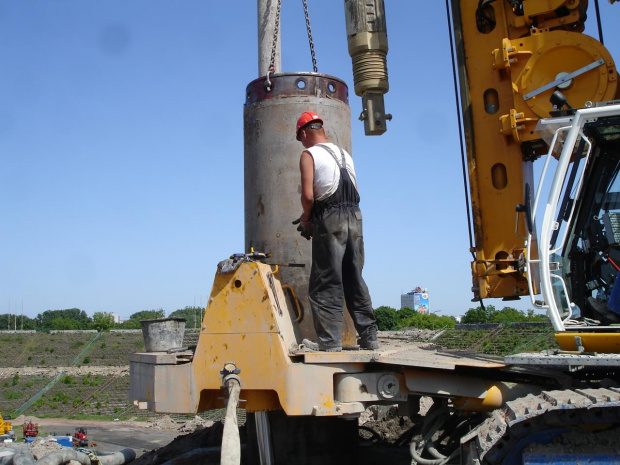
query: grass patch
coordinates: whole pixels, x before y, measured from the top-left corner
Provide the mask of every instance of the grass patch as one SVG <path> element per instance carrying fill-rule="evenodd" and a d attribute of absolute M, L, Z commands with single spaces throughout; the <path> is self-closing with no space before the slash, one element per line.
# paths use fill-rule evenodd
<path fill-rule="evenodd" d="M 73 385 L 77 384 L 77 382 L 73 377 L 69 375 L 65 375 L 61 380 L 62 383 L 66 385 Z"/>

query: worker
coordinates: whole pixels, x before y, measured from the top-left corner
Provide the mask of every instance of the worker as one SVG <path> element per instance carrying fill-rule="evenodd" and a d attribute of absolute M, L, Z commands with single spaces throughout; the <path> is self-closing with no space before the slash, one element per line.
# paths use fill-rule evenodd
<path fill-rule="evenodd" d="M 303 237 L 312 240 L 312 265 L 309 286 L 309 298 L 318 340 L 314 342 L 304 339 L 303 344 L 310 350 L 337 352 L 342 351 L 343 305 L 345 300 L 360 339 L 357 344 L 363 349 L 377 350 L 379 346 L 377 339 L 377 327 L 370 296 L 362 275 L 364 256 L 361 213 L 353 160 L 346 151 L 327 140 L 322 119 L 314 112 L 306 111 L 297 120 L 296 137 L 305 148 L 300 157 L 302 215 L 292 224 L 299 224 L 298 229 Z"/>
<path fill-rule="evenodd" d="M 611 289 L 609 297 L 607 301 L 600 300 L 594 297 L 590 297 L 586 300 L 590 306 L 598 315 L 603 317 L 604 323 L 612 323 L 610 324 L 620 323 L 620 282 L 618 276 Z"/>
<path fill-rule="evenodd" d="M 598 318 L 602 318 L 603 324 L 616 323 L 620 323 L 620 316 L 611 305 L 613 305 L 612 299 L 608 300 L 607 302 L 597 299 L 594 297 L 588 297 L 587 301 L 589 305 L 596 313 Z M 612 288 L 612 297 L 614 293 Z"/>

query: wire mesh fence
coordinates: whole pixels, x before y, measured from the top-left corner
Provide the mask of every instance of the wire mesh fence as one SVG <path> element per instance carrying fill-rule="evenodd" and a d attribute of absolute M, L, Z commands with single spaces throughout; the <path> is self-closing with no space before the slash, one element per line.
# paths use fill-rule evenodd
<path fill-rule="evenodd" d="M 7 355 L 0 360 L 0 412 L 10 415 L 15 412 L 44 417 L 77 417 L 87 415 L 104 419 L 127 418 L 150 420 L 157 419 L 160 415 L 138 409 L 129 401 L 129 358 L 132 353 L 144 351 L 144 344 L 141 331 L 124 331 L 99 334 L 89 333 L 51 334 L 43 333 L 5 333 L 0 335 L 0 349 Z M 524 351 L 538 351 L 557 346 L 551 325 L 518 325 L 502 324 L 487 328 L 473 327 L 416 333 L 408 339 L 418 342 L 429 342 L 444 349 L 480 353 L 501 356 Z M 186 330 L 183 346 L 194 347 L 198 344 L 200 329 Z M 199 414 L 202 419 L 215 421 L 223 419 L 225 412 L 222 408 Z M 79 368 L 79 373 L 57 375 L 62 367 Z M 194 415 L 169 415 L 175 421 L 186 421 Z M 239 409 L 239 420 L 242 424 L 245 420 L 245 411 Z M 24 369 L 28 369 L 28 374 L 23 374 Z"/>

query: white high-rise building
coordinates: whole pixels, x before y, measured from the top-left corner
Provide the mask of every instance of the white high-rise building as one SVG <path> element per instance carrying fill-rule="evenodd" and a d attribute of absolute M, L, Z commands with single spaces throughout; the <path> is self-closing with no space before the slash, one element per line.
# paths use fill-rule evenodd
<path fill-rule="evenodd" d="M 430 307 L 428 290 L 417 287 L 415 289 L 405 294 L 401 294 L 401 309 L 406 308 L 410 308 L 414 310 L 419 313 L 424 314 L 430 313 Z"/>

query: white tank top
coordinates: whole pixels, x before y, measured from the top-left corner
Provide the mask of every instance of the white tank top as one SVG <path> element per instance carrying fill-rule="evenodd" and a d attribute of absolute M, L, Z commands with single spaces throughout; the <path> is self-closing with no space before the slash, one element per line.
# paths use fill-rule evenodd
<path fill-rule="evenodd" d="M 340 161 L 342 157 L 341 152 L 339 147 L 332 143 L 322 143 L 306 149 L 314 159 L 314 183 L 313 187 L 315 200 L 324 200 L 333 194 L 337 189 L 340 179 Z M 343 149 L 345 156 L 346 168 L 352 181 L 357 191 L 357 185 L 353 160 L 351 156 Z M 320 145 L 328 146 L 334 153 L 338 159 L 338 163 L 328 151 Z"/>

